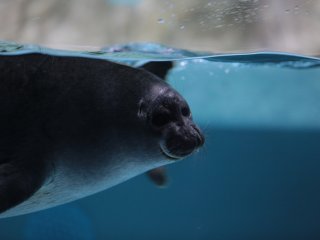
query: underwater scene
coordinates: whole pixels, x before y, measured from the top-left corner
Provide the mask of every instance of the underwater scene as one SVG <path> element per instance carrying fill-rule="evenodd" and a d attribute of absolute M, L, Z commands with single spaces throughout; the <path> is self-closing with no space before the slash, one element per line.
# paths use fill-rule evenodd
<path fill-rule="evenodd" d="M 1 42 L 0 56 L 16 56 L 33 53 L 49 54 L 56 56 L 105 59 L 134 67 L 138 67 L 149 62 L 173 61 L 174 65 L 166 79 L 189 103 L 194 120 L 202 130 L 206 140 L 205 145 L 197 152 L 181 162 L 167 166 L 168 183 L 165 188 L 156 187 L 145 175 L 141 175 L 103 192 L 57 207 L 25 215 L 0 219 L 0 235 L 1 239 L 171 239 L 319 239 L 320 209 L 319 205 L 320 133 L 320 59 L 316 57 L 278 52 L 260 52 L 229 54 L 216 54 L 181 50 L 163 45 L 148 43 L 116 45 L 92 52 L 56 50 L 34 45 L 23 45 L 12 42 Z"/>
<path fill-rule="evenodd" d="M 320 233 L 320 0 L 56 0 L 0 0 L 0 240 L 210 240 L 320 240 Z"/>

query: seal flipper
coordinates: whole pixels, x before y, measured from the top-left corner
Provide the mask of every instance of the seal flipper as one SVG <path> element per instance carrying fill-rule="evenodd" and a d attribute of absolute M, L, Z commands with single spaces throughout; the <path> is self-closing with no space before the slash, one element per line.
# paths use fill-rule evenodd
<path fill-rule="evenodd" d="M 149 62 L 141 66 L 140 68 L 142 68 L 165 80 L 166 80 L 167 75 L 170 69 L 172 69 L 173 65 L 173 62 L 171 61 L 161 61 L 159 62 Z"/>
<path fill-rule="evenodd" d="M 167 185 L 168 179 L 167 181 L 166 169 L 163 167 L 159 167 L 148 171 L 147 174 L 151 181 L 155 183 L 157 186 L 161 187 L 165 187 Z"/>
<path fill-rule="evenodd" d="M 15 161 L 9 161 L 0 165 L 0 213 L 4 212 L 13 207 L 23 202 L 33 195 L 42 185 L 45 180 L 45 172 L 43 164 L 40 162 L 35 162 L 27 164 L 20 164 Z"/>

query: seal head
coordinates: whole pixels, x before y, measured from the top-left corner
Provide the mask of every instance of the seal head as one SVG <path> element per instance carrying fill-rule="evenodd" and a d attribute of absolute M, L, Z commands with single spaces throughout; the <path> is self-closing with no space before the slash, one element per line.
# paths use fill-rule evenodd
<path fill-rule="evenodd" d="M 145 117 L 152 130 L 160 136 L 160 148 L 163 154 L 168 158 L 174 160 L 180 159 L 192 153 L 196 149 L 200 147 L 204 144 L 204 138 L 198 127 L 194 124 L 189 106 L 188 105 L 181 95 L 171 88 L 168 88 L 156 85 L 152 90 L 151 97 L 154 97 L 150 100 L 140 102 L 140 108 L 139 115 Z"/>

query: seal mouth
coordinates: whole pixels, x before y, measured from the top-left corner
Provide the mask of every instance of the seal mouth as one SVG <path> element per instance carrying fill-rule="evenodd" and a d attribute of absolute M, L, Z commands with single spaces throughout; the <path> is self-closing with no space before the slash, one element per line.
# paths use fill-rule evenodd
<path fill-rule="evenodd" d="M 160 148 L 162 155 L 164 155 L 168 160 L 175 161 L 180 160 L 182 157 L 177 156 L 170 153 L 169 152 L 165 147 L 165 145 L 164 147 L 162 143 L 160 146 Z"/>

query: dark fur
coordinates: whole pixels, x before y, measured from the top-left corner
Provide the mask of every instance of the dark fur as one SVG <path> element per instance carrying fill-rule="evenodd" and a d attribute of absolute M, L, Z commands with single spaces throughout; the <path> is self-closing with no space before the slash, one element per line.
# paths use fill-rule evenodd
<path fill-rule="evenodd" d="M 159 152 L 158 142 L 161 136 L 165 137 L 166 147 L 174 154 L 183 156 L 190 153 L 196 148 L 202 145 L 203 138 L 188 116 L 181 118 L 181 109 L 176 106 L 188 106 L 179 94 L 171 90 L 167 93 L 176 95 L 173 102 L 168 104 L 169 108 L 165 111 L 165 115 L 170 114 L 168 131 L 162 126 L 153 126 L 154 114 L 164 112 L 158 109 L 167 96 L 164 94 L 158 99 L 159 93 L 151 91 L 155 85 L 162 89 L 171 89 L 168 85 L 155 76 L 146 71 L 125 66 L 107 61 L 76 57 L 61 57 L 38 54 L 29 54 L 16 56 L 0 56 L 0 213 L 24 201 L 34 194 L 44 183 L 53 170 L 56 152 L 71 152 L 79 156 L 78 161 L 69 161 L 70 168 L 75 167 L 75 171 L 90 172 L 94 172 L 100 164 L 105 164 L 95 159 L 103 151 L 112 152 L 121 151 L 119 143 L 129 146 L 131 151 L 139 157 L 144 151 Z M 138 113 L 142 112 L 141 116 L 137 117 Z"/>

